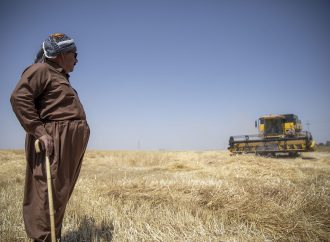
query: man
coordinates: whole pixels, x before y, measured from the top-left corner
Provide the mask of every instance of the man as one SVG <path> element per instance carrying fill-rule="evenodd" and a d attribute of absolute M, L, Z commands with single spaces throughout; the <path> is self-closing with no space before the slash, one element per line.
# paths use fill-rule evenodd
<path fill-rule="evenodd" d="M 50 225 L 45 164 L 45 153 L 50 157 L 55 217 L 56 237 L 60 240 L 62 223 L 66 206 L 78 177 L 89 137 L 89 129 L 84 110 L 77 93 L 71 86 L 68 73 L 72 72 L 77 61 L 77 50 L 74 40 L 64 34 L 52 34 L 43 42 L 34 64 L 30 66 L 24 71 L 20 80 L 13 92 L 10 100 L 14 111 L 20 123 L 27 132 L 25 146 L 27 163 L 23 207 L 23 214 L 26 231 L 28 236 L 36 241 L 50 241 Z M 36 155 L 34 144 L 36 139 L 40 140 L 45 151 Z"/>

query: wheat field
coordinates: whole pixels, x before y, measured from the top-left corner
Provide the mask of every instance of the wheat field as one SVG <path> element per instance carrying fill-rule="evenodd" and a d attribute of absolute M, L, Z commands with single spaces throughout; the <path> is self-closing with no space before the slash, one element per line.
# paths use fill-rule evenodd
<path fill-rule="evenodd" d="M 81 173 L 75 189 L 67 208 L 62 231 L 63 241 L 325 241 L 330 240 L 330 152 L 317 152 L 304 154 L 300 157 L 267 158 L 250 155 L 230 156 L 227 151 L 187 151 L 183 152 L 157 151 L 87 151 Z M 22 202 L 25 168 L 25 157 L 23 151 L 0 151 L 0 241 L 29 241 L 25 234 L 22 216 Z"/>

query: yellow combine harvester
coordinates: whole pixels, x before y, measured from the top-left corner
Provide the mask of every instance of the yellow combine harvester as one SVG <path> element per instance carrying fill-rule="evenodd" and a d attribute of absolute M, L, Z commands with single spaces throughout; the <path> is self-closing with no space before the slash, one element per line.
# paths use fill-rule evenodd
<path fill-rule="evenodd" d="M 269 156 L 284 153 L 294 156 L 301 152 L 314 151 L 315 142 L 312 137 L 311 133 L 307 131 L 302 131 L 302 127 L 301 122 L 295 114 L 284 114 L 282 115 L 270 115 L 261 117 L 255 124 L 256 128 L 258 128 L 259 134 L 257 135 L 251 135 L 231 136 L 229 140 L 229 145 L 228 150 L 234 154 L 249 153 L 254 153 L 262 155 L 267 155 Z"/>

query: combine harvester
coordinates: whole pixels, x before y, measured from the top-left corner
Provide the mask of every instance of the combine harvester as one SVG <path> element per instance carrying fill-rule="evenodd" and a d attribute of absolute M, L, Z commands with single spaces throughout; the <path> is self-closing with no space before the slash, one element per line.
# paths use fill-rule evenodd
<path fill-rule="evenodd" d="M 253 153 L 266 156 L 275 156 L 279 154 L 287 154 L 291 156 L 296 156 L 301 152 L 305 152 L 314 151 L 315 142 L 312 137 L 311 133 L 307 131 L 302 131 L 302 125 L 296 114 L 284 114 L 282 115 L 270 115 L 261 117 L 258 121 L 255 122 L 255 127 L 258 128 L 259 134 L 257 135 L 249 135 L 231 136 L 229 140 L 229 145 L 228 149 L 232 154 Z"/>

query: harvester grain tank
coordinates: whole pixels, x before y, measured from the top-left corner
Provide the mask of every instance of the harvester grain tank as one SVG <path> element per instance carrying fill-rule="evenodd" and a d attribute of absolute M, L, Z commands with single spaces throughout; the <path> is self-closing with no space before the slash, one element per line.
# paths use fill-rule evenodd
<path fill-rule="evenodd" d="M 303 131 L 301 122 L 295 114 L 283 114 L 281 115 L 269 115 L 260 117 L 255 123 L 256 128 L 258 128 L 258 134 L 254 135 L 249 135 L 231 136 L 229 140 L 229 145 L 228 150 L 234 154 L 247 153 L 254 153 L 264 155 L 275 155 L 281 153 L 286 153 L 292 155 L 296 155 L 300 152 L 305 152 L 314 151 L 315 142 L 312 137 L 311 133 L 307 131 Z"/>

